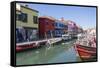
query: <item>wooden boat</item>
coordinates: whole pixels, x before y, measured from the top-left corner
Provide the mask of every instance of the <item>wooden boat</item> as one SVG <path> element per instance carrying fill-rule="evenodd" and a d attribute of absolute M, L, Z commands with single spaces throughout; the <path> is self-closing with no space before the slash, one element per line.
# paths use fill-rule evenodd
<path fill-rule="evenodd" d="M 87 61 L 91 61 L 96 60 L 96 55 L 97 57 L 96 53 L 97 55 L 96 50 L 96 30 L 90 30 L 92 31 L 88 30 L 89 31 L 84 33 L 78 34 L 78 39 L 75 44 L 75 49 L 78 53 L 80 57 L 84 62 L 84 60 Z"/>
<path fill-rule="evenodd" d="M 85 46 L 78 44 L 75 45 L 77 51 L 79 55 L 82 60 L 89 60 L 96 59 L 96 47 Z"/>

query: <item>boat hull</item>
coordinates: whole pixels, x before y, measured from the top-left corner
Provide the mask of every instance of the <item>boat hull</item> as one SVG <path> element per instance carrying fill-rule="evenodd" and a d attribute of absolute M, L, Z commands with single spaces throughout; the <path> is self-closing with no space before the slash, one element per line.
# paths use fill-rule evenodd
<path fill-rule="evenodd" d="M 76 48 L 81 59 L 85 61 L 92 60 L 96 59 L 96 48 L 94 47 L 90 47 L 77 44 L 76 47 Z"/>

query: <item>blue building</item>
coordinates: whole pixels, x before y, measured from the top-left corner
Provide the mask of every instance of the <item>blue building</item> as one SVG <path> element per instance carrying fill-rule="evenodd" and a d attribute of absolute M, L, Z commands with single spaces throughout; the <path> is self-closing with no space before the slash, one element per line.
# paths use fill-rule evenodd
<path fill-rule="evenodd" d="M 54 29 L 55 27 L 54 32 L 54 37 L 60 37 L 64 34 L 65 34 L 64 30 L 67 30 L 67 25 L 65 25 L 62 21 L 56 20 L 54 23 Z"/>

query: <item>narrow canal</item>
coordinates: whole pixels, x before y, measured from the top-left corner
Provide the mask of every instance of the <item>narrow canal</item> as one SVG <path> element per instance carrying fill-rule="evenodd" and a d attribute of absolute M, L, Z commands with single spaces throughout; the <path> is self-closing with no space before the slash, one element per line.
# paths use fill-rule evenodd
<path fill-rule="evenodd" d="M 19 65 L 26 65 L 30 64 L 28 65 L 33 64 L 43 64 L 52 63 L 56 63 L 71 62 L 76 62 L 81 61 L 78 55 L 73 46 L 73 43 L 76 41 L 75 40 L 67 42 L 62 42 L 58 44 L 51 45 L 50 47 L 44 47 L 46 46 L 35 49 L 33 49 L 21 52 L 17 53 L 16 56 L 16 64 Z"/>

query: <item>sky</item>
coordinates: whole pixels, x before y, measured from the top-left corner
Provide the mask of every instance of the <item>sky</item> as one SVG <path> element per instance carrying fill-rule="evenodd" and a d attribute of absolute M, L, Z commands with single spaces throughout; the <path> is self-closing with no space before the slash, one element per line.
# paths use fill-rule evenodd
<path fill-rule="evenodd" d="M 42 16 L 46 15 L 47 16 L 51 16 L 57 19 L 61 19 L 62 17 L 66 20 L 70 20 L 74 21 L 77 25 L 81 26 L 83 29 L 92 28 L 96 26 L 96 8 L 94 7 L 87 7 L 73 6 L 69 6 L 65 5 L 67 6 L 59 5 L 54 5 L 40 4 L 28 4 L 28 8 L 29 7 L 38 11 L 39 11 L 39 16 Z"/>

